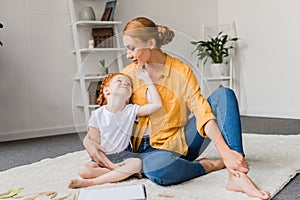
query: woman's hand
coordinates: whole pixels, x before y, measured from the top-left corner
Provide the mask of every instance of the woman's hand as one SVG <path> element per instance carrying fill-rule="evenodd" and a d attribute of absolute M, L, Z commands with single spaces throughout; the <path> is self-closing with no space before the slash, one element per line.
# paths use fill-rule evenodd
<path fill-rule="evenodd" d="M 233 150 L 229 149 L 228 150 L 220 152 L 220 153 L 225 165 L 229 172 L 233 174 L 234 176 L 239 177 L 239 173 L 237 172 L 248 173 L 249 169 L 248 163 L 241 154 Z"/>
<path fill-rule="evenodd" d="M 247 173 L 249 171 L 249 167 L 247 162 L 244 158 L 243 155 L 238 152 L 235 151 L 230 149 L 228 145 L 226 143 L 215 121 L 213 120 L 209 120 L 211 121 L 207 122 L 204 128 L 207 135 L 213 142 L 222 158 L 225 165 L 229 171 L 229 172 L 238 177 L 239 175 L 238 171 L 243 173 Z"/>

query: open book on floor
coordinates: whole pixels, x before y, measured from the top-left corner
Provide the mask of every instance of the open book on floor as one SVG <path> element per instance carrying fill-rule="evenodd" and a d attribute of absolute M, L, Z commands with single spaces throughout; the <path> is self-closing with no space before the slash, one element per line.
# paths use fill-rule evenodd
<path fill-rule="evenodd" d="M 123 186 L 109 188 L 99 189 L 81 189 L 79 195 L 78 200 L 97 200 L 101 199 L 114 200 L 146 200 L 146 191 L 145 187 L 142 183 L 141 185 Z"/>

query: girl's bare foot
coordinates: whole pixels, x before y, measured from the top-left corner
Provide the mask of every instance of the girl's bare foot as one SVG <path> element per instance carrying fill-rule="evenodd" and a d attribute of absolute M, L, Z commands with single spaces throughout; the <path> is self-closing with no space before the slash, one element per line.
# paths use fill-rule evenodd
<path fill-rule="evenodd" d="M 233 176 L 230 172 L 229 175 L 228 182 L 226 188 L 226 189 L 232 191 L 238 192 L 242 192 L 246 193 L 249 197 L 256 198 L 265 199 L 269 199 L 270 197 L 270 193 L 266 191 L 262 190 L 259 189 L 245 173 L 238 172 L 240 176 L 238 177 Z"/>
<path fill-rule="evenodd" d="M 203 158 L 199 160 L 199 162 L 204 168 L 207 174 L 208 173 L 215 171 L 220 170 L 224 168 L 225 168 L 225 167 L 224 163 L 222 159 L 213 159 Z"/>
<path fill-rule="evenodd" d="M 139 173 L 136 173 L 133 175 L 139 179 L 142 179 L 143 177 L 141 172 L 137 172 Z"/>
<path fill-rule="evenodd" d="M 73 189 L 77 188 L 88 187 L 93 185 L 90 181 L 83 179 L 72 179 L 69 183 L 68 188 L 73 188 Z"/>

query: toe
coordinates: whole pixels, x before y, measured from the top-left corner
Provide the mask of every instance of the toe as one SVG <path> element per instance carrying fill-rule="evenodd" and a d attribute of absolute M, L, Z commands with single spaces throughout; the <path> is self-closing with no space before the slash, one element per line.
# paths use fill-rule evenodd
<path fill-rule="evenodd" d="M 267 191 L 262 191 L 263 195 L 264 195 L 265 199 L 269 199 L 270 197 L 270 193 Z"/>

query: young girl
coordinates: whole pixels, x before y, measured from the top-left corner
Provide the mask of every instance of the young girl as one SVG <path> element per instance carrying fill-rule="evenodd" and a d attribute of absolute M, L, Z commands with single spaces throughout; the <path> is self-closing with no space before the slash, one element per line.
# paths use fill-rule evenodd
<path fill-rule="evenodd" d="M 149 93 L 151 97 L 151 102 L 142 106 L 134 104 L 128 104 L 130 98 L 132 94 L 132 85 L 131 78 L 125 74 L 119 73 L 110 74 L 103 80 L 100 91 L 98 102 L 101 107 L 92 112 L 88 127 L 88 131 L 89 139 L 97 143 L 98 147 L 95 151 L 101 151 L 105 161 L 101 163 L 96 162 L 97 158 L 91 157 L 94 161 L 83 164 L 79 167 L 78 174 L 84 179 L 74 179 L 70 181 L 69 188 L 77 188 L 90 186 L 123 180 L 132 175 L 141 171 L 142 163 L 140 159 L 131 152 L 130 139 L 134 122 L 136 117 L 149 115 L 160 109 L 162 105 L 161 100 L 156 88 L 148 74 L 143 68 L 137 68 L 135 73 L 137 78 L 143 81 L 147 85 Z M 105 152 L 106 156 L 102 153 Z"/>

